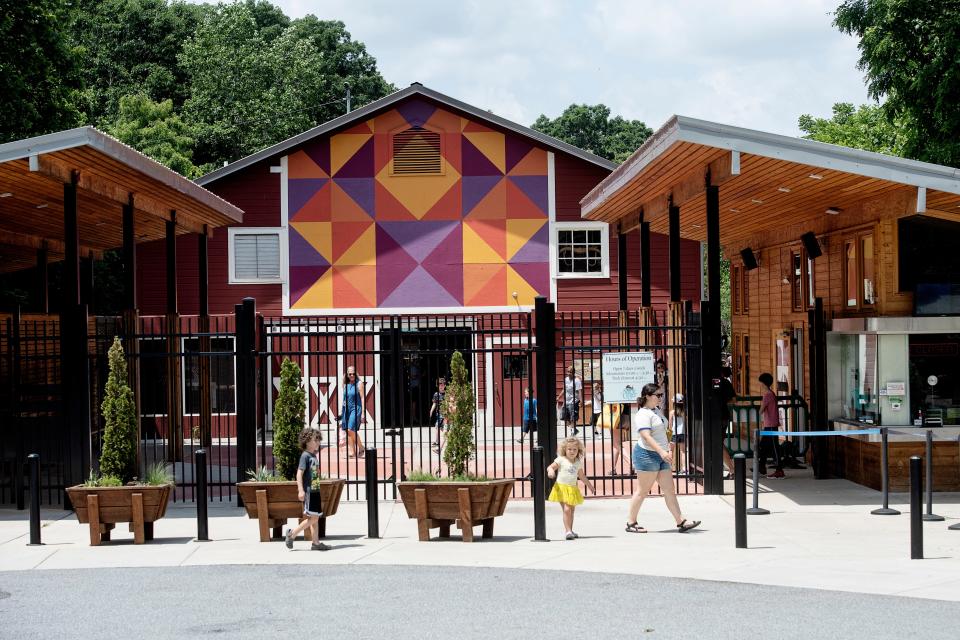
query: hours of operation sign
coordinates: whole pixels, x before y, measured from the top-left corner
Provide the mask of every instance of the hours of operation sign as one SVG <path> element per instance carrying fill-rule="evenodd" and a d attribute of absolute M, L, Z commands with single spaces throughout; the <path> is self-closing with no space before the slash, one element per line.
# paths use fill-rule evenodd
<path fill-rule="evenodd" d="M 644 385 L 654 382 L 655 373 L 654 364 L 654 356 L 652 352 L 619 352 L 617 353 L 604 353 L 602 357 L 603 367 L 602 377 L 604 392 L 604 402 L 610 404 L 636 402 Z"/>

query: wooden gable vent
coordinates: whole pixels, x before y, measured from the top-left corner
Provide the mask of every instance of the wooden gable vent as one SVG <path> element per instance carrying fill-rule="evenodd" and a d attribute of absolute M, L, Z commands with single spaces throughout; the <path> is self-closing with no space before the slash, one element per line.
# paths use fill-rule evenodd
<path fill-rule="evenodd" d="M 441 134 L 416 126 L 393 135 L 393 174 L 398 175 L 442 175 L 441 148 Z"/>

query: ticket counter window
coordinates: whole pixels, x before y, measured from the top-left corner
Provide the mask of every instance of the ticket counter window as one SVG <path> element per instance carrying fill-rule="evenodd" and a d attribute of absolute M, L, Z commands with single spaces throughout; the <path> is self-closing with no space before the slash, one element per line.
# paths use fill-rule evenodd
<path fill-rule="evenodd" d="M 838 336 L 839 344 L 839 370 L 842 374 L 842 382 L 840 391 L 841 411 L 840 417 L 850 420 L 856 420 L 868 423 L 879 424 L 877 377 L 877 336 L 869 334 Z"/>
<path fill-rule="evenodd" d="M 910 413 L 914 424 L 921 420 L 924 425 L 960 426 L 960 334 L 925 334 L 909 336 Z"/>

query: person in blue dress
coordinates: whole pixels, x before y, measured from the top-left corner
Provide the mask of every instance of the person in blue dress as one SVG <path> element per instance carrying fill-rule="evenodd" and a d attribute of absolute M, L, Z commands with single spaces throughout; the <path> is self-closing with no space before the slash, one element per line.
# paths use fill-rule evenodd
<path fill-rule="evenodd" d="M 358 378 L 354 366 L 349 366 L 347 370 L 341 386 L 342 401 L 341 412 L 339 419 L 341 432 L 341 438 L 338 443 L 338 447 L 346 443 L 348 458 L 351 447 L 356 457 L 363 458 L 365 453 L 362 441 L 359 434 L 359 430 L 363 417 L 364 382 Z"/>

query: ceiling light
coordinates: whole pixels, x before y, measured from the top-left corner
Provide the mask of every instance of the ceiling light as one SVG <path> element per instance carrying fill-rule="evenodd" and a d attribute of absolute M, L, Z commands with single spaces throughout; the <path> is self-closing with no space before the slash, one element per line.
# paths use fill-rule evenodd
<path fill-rule="evenodd" d="M 822 180 L 823 178 L 823 176 L 818 174 L 809 174 L 809 178 L 817 180 Z"/>
<path fill-rule="evenodd" d="M 42 204 L 36 205 L 35 209 L 43 209 L 48 207 L 48 204 L 44 203 Z"/>
<path fill-rule="evenodd" d="M 838 215 L 841 211 L 841 209 L 836 207 L 830 207 L 826 209 L 826 214 L 833 215 Z"/>
<path fill-rule="evenodd" d="M 791 191 L 791 189 L 786 187 L 779 187 L 778 190 L 779 192 L 786 193 L 790 193 Z"/>
<path fill-rule="evenodd" d="M 763 200 L 757 199 L 751 199 L 751 202 L 755 204 L 763 204 Z"/>
<path fill-rule="evenodd" d="M 4 193 L 0 193 L 0 198 L 7 198 L 12 196 L 13 194 L 10 192 L 2 192 Z"/>
<path fill-rule="evenodd" d="M 739 209 L 734 208 L 730 208 L 729 210 L 730 212 L 739 213 Z"/>

